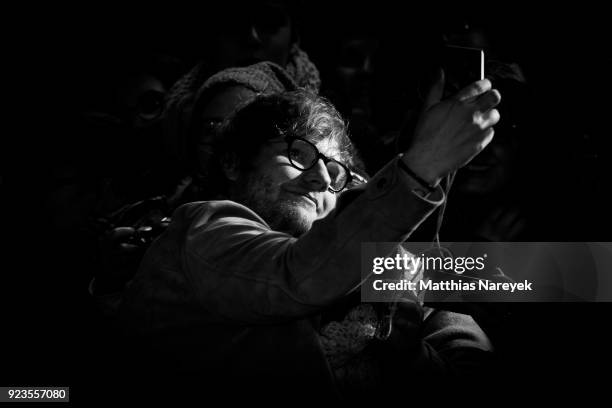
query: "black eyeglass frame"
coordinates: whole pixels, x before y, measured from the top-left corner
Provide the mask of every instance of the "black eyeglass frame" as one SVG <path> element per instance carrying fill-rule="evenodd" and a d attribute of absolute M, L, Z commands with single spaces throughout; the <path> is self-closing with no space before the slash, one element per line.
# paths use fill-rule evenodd
<path fill-rule="evenodd" d="M 353 180 L 353 174 L 349 168 L 344 164 L 334 159 L 329 158 L 321 153 L 313 143 L 301 137 L 286 136 L 282 142 L 287 143 L 287 157 L 292 167 L 293 167 L 301 171 L 307 171 L 313 168 L 320 159 L 322 160 L 326 167 L 329 162 L 334 162 L 344 169 L 347 175 L 345 182 L 341 188 L 337 189 L 332 188 L 331 183 L 327 190 L 333 193 L 338 193 L 344 190 Z M 313 161 L 309 166 L 299 166 L 294 163 L 291 157 L 291 147 L 296 140 L 306 143 L 312 147 L 316 153 L 315 159 Z"/>

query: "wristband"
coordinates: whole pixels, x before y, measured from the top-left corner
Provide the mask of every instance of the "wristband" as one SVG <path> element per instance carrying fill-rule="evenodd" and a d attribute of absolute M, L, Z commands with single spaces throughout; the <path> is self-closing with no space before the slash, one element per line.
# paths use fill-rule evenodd
<path fill-rule="evenodd" d="M 415 180 L 422 186 L 430 193 L 431 193 L 436 190 L 436 187 L 432 186 L 419 176 L 400 158 L 399 161 L 399 166 L 411 177 Z"/>

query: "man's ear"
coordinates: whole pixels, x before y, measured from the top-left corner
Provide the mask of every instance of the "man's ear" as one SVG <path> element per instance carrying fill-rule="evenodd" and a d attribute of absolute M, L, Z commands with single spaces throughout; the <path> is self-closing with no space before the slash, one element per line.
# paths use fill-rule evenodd
<path fill-rule="evenodd" d="M 235 181 L 238 179 L 240 172 L 240 160 L 235 153 L 227 153 L 223 155 L 221 163 L 223 172 L 226 178 L 231 181 Z"/>

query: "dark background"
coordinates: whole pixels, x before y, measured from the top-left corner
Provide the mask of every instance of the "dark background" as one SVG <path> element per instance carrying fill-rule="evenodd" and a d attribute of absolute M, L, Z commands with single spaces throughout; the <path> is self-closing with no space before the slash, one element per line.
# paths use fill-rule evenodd
<path fill-rule="evenodd" d="M 103 3 L 84 6 L 33 8 L 13 34 L 27 83 L 21 92 L 25 100 L 17 108 L 24 117 L 15 132 L 25 144 L 24 159 L 8 160 L 18 171 L 17 192 L 10 192 L 3 181 L 7 219 L 12 231 L 5 249 L 12 263 L 3 268 L 7 274 L 5 320 L 6 359 L 2 366 L 2 385 L 71 385 L 73 400 L 82 400 L 102 390 L 104 382 L 112 383 L 114 372 L 100 364 L 106 352 L 91 317 L 91 308 L 86 289 L 91 274 L 78 268 L 73 249 L 56 235 L 41 204 L 50 183 L 50 174 L 68 157 L 96 156 L 97 149 L 84 139 L 76 143 L 65 129 L 90 93 L 106 86 L 99 60 L 115 66 L 134 50 L 168 53 L 179 58 L 187 69 L 197 60 L 199 39 L 207 33 L 200 26 L 214 27 L 216 7 L 207 6 L 177 11 L 161 9 L 151 6 L 135 9 Z M 379 97 L 402 104 L 402 92 L 409 88 L 404 73 L 419 71 L 419 59 L 441 31 L 467 20 L 488 30 L 496 55 L 521 64 L 532 88 L 532 104 L 542 164 L 531 178 L 542 187 L 533 204 L 546 207 L 542 241 L 610 241 L 610 201 L 606 189 L 612 161 L 609 128 L 612 55 L 611 38 L 603 10 L 583 4 L 578 8 L 557 5 L 536 10 L 533 4 L 509 3 L 479 6 L 446 6 L 416 7 L 383 2 L 334 4 L 304 1 L 298 15 L 302 45 L 322 73 L 324 82 L 342 36 L 361 33 L 379 40 L 385 52 L 378 68 L 387 73 Z M 597 392 L 612 364 L 608 335 L 610 304 L 529 304 L 516 307 L 517 322 L 498 343 L 500 350 L 499 388 L 511 390 L 529 387 L 558 396 L 561 389 L 578 392 L 585 387 Z"/>

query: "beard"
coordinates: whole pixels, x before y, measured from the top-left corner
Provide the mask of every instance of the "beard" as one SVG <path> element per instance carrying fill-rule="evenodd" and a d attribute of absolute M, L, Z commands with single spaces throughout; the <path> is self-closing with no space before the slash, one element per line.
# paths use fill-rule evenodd
<path fill-rule="evenodd" d="M 307 232 L 311 227 L 317 215 L 310 210 L 301 197 L 280 197 L 281 191 L 278 185 L 273 182 L 270 178 L 260 174 L 253 174 L 248 176 L 241 189 L 242 193 L 237 201 L 245 205 L 259 215 L 273 230 L 287 233 L 293 236 L 298 237 Z"/>

